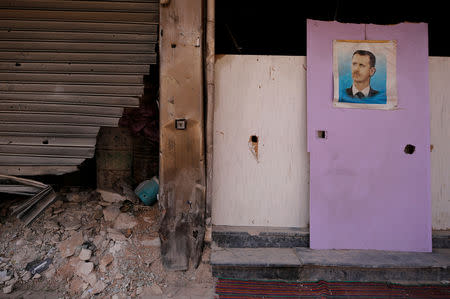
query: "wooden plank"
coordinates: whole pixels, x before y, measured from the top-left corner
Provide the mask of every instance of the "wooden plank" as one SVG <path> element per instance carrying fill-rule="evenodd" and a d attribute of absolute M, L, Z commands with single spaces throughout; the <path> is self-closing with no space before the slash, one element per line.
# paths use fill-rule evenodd
<path fill-rule="evenodd" d="M 2 170 L 4 169 L 3 166 L 20 166 L 24 165 L 33 166 L 31 165 L 40 166 L 50 165 L 67 166 L 75 166 L 80 164 L 86 159 L 82 158 L 67 158 L 45 157 L 31 157 L 16 155 L 18 156 L 12 155 L 0 155 L 0 165 L 2 166 Z"/>
<path fill-rule="evenodd" d="M 50 133 L 49 136 L 16 136 L 0 135 L 0 144 L 4 145 L 8 144 L 13 145 L 40 145 L 44 144 L 50 146 L 67 146 L 69 145 L 73 147 L 79 146 L 80 147 L 95 147 L 96 143 L 96 138 L 90 137 L 83 138 L 69 137 L 62 137 L 52 136 Z"/>
<path fill-rule="evenodd" d="M 145 23 L 158 23 L 158 12 L 142 12 L 131 13 L 121 12 L 101 12 L 83 11 L 84 12 L 77 11 L 59 11 L 56 13 L 51 11 L 41 10 L 29 10 L 9 9 L 7 10 L 0 10 L 0 19 L 21 20 L 38 20 L 47 21 L 51 20 L 60 21 L 80 21 L 113 22 L 129 22 L 136 23 L 140 22 Z"/>
<path fill-rule="evenodd" d="M 133 54 L 122 54 L 110 53 L 106 54 L 98 53 L 77 53 L 39 52 L 28 52 L 0 51 L 0 61 L 12 61 L 20 63 L 25 62 L 62 62 L 81 63 L 92 62 L 97 64 L 102 63 L 131 64 L 156 64 L 156 54 L 137 55 Z"/>
<path fill-rule="evenodd" d="M 82 147 L 60 146 L 36 145 L 0 145 L 0 155 L 4 154 L 9 155 L 16 155 L 37 156 L 65 157 L 86 158 L 93 158 L 95 151 L 95 147 Z"/>
<path fill-rule="evenodd" d="M 62 21 L 50 21 L 28 20 L 19 19 L 17 20 L 0 19 L 0 29 L 13 31 L 14 30 L 49 31 L 79 32 L 100 33 L 113 33 L 122 34 L 126 33 L 153 34 L 157 33 L 157 21 L 153 24 L 141 24 L 133 22 L 131 23 L 118 23 L 120 22 L 112 23 L 108 22 L 106 23 L 97 22 L 69 21 L 68 20 Z"/>
<path fill-rule="evenodd" d="M 2 173 L 5 173 L 9 175 L 15 175 L 20 176 L 27 175 L 29 176 L 46 175 L 50 174 L 55 175 L 62 175 L 62 174 L 74 172 L 78 170 L 78 166 L 66 166 L 58 165 L 46 166 L 39 165 L 35 166 L 2 166 Z"/>
<path fill-rule="evenodd" d="M 64 114 L 22 113 L 18 113 L 0 112 L 0 123 L 6 124 L 7 123 L 25 124 L 27 123 L 40 124 L 59 124 L 91 126 L 109 126 L 114 127 L 118 125 L 119 118 L 104 117 L 96 116 L 74 115 L 68 114 Z"/>
<path fill-rule="evenodd" d="M 113 75 L 115 74 L 107 75 L 81 74 L 57 74 L 35 73 L 22 73 L 0 72 L 0 82 L 15 82 L 32 83 L 53 83 L 76 84 L 80 83 L 83 84 L 92 83 L 101 84 L 116 83 L 120 85 L 132 84 L 133 85 L 139 85 L 143 84 L 143 75 Z"/>
<path fill-rule="evenodd" d="M 118 96 L 116 95 L 133 96 L 140 96 L 143 92 L 143 86 L 125 85 L 92 85 L 60 84 L 38 84 L 7 83 L 3 84 L 0 84 L 0 91 L 6 91 L 13 92 L 11 91 L 24 92 L 60 92 L 80 94 L 88 94 L 107 95 L 111 95 Z"/>
<path fill-rule="evenodd" d="M 107 74 L 124 75 L 128 74 L 143 75 L 149 75 L 149 65 L 147 64 L 136 65 L 116 64 L 103 64 L 63 63 L 45 63 L 23 62 L 0 62 L 0 71 L 11 71 L 15 73 L 21 72 L 52 73 L 90 74 Z"/>
<path fill-rule="evenodd" d="M 157 12 L 160 4 L 149 2 L 109 2 L 106 6 L 104 2 L 96 1 L 77 1 L 73 0 L 69 1 L 61 1 L 57 0 L 49 1 L 35 0 L 31 1 L 27 0 L 3 0 L 0 4 L 0 9 L 33 9 L 38 10 L 38 9 L 50 11 L 58 11 L 62 10 L 71 11 L 94 11 L 98 12 L 105 11 L 142 12 Z"/>
<path fill-rule="evenodd" d="M 33 93 L 3 92 L 0 95 L 0 100 L 3 101 L 37 102 L 40 103 L 63 103 L 68 104 L 93 105 L 117 107 L 135 107 L 139 106 L 139 97 L 113 96 L 105 96 L 85 95 L 48 93 Z"/>
<path fill-rule="evenodd" d="M 101 53 L 125 53 L 144 54 L 155 53 L 155 43 L 140 43 L 136 44 L 130 43 L 110 43 L 104 42 L 100 43 L 92 42 L 87 43 L 85 42 L 56 42 L 52 41 L 48 42 L 40 41 L 0 41 L 0 51 L 27 51 L 34 52 L 38 51 L 47 52 L 63 52 L 94 53 L 98 52 Z"/>
<path fill-rule="evenodd" d="M 189 1 L 172 1 L 166 6 L 161 7 L 160 31 L 165 33 L 160 38 L 160 119 L 161 136 L 160 175 L 160 206 L 163 211 L 159 234 L 162 241 L 161 250 L 163 263 L 167 268 L 175 270 L 184 270 L 198 265 L 201 254 L 205 229 L 205 201 L 204 186 L 205 182 L 203 120 L 203 61 L 202 57 L 203 49 L 202 15 L 203 1 L 199 0 Z M 187 119 L 187 126 L 185 130 L 175 130 L 175 122 L 177 118 Z"/>
<path fill-rule="evenodd" d="M 65 125 L 61 125 L 57 126 L 53 124 L 26 124 L 22 123 L 18 124 L 10 124 L 0 123 L 0 135 L 5 136 L 43 136 L 48 137 L 49 135 L 57 137 L 96 137 L 100 127 L 96 126 L 85 126 Z"/>
<path fill-rule="evenodd" d="M 0 30 L 0 40 L 9 41 L 18 40 L 39 41 L 43 42 L 54 41 L 65 41 L 65 40 L 73 42 L 102 42 L 123 43 L 127 42 L 132 43 L 155 43 L 157 40 L 157 34 L 138 34 L 104 33 L 78 32 L 61 32 L 55 31 L 51 32 L 47 31 L 23 31 L 2 29 L 4 30 Z"/>
<path fill-rule="evenodd" d="M 39 113 L 39 112 L 48 114 L 52 113 L 61 114 L 74 114 L 81 115 L 102 116 L 115 117 L 120 118 L 123 113 L 123 108 L 119 107 L 99 106 L 74 105 L 54 104 L 31 103 L 13 102 L 8 102 L 2 101 L 0 104 L 0 112 L 28 112 Z"/>

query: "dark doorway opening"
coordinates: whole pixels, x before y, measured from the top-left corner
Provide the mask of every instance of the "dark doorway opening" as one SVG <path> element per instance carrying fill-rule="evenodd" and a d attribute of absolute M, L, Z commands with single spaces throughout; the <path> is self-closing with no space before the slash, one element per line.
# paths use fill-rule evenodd
<path fill-rule="evenodd" d="M 443 34 L 448 27 L 447 18 L 444 14 L 445 9 L 439 9 L 439 5 L 433 5 L 431 1 L 415 4 L 411 1 L 390 1 L 384 0 L 376 1 L 334 0 L 312 1 L 262 1 L 216 0 L 216 54 L 298 55 L 306 55 L 306 20 L 311 19 L 349 23 L 395 24 L 402 22 L 426 22 L 429 26 L 429 56 L 450 56 L 450 48 Z"/>

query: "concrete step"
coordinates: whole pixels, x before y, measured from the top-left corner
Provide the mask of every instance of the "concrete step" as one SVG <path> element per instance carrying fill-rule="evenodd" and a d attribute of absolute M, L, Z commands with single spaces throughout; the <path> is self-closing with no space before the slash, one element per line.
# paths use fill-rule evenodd
<path fill-rule="evenodd" d="M 450 230 L 440 230 L 438 231 L 433 231 L 432 236 L 432 247 L 435 248 L 450 248 Z"/>
<path fill-rule="evenodd" d="M 231 226 L 213 226 L 212 239 L 219 247 L 230 248 L 260 248 L 265 247 L 280 248 L 309 247 L 309 228 L 270 227 Z"/>
<path fill-rule="evenodd" d="M 271 227 L 261 227 L 239 226 L 214 226 L 212 234 L 213 241 L 220 247 L 227 248 L 260 248 L 265 247 L 280 248 L 309 247 L 309 228 Z M 450 230 L 444 230 L 442 231 L 433 231 L 432 238 L 432 248 L 450 248 Z"/>
<path fill-rule="evenodd" d="M 370 250 L 315 250 L 303 247 L 295 248 L 226 248 L 214 247 L 211 256 L 212 273 L 216 277 L 243 279 L 271 279 L 309 281 L 325 280 L 330 281 L 362 281 L 391 282 L 438 283 L 450 280 L 450 249 L 434 249 L 432 253 L 398 252 Z"/>

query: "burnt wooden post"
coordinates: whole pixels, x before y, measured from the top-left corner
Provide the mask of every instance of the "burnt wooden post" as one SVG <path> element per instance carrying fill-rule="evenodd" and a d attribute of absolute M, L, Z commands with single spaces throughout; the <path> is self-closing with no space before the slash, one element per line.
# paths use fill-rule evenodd
<path fill-rule="evenodd" d="M 200 260 L 205 230 L 205 186 L 204 144 L 203 93 L 203 66 L 202 62 L 203 42 L 203 0 L 172 0 L 170 1 L 161 1 L 160 12 L 160 142 L 160 206 L 162 213 L 161 227 L 159 232 L 162 244 L 161 249 L 163 263 L 168 269 L 177 270 L 185 270 L 192 266 L 197 267 Z M 176 123 L 180 125 L 177 130 Z M 183 130 L 183 119 L 185 126 Z"/>

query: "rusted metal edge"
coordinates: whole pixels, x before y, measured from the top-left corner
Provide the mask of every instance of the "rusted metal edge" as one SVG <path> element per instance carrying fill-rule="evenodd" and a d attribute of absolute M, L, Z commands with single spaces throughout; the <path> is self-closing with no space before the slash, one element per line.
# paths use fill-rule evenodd
<path fill-rule="evenodd" d="M 47 185 L 40 182 L 28 179 L 12 176 L 8 175 L 0 174 L 0 179 L 7 180 L 15 181 L 25 185 L 31 186 L 39 188 L 45 188 Z"/>
<path fill-rule="evenodd" d="M 78 165 L 68 165 L 70 166 L 62 165 L 45 165 L 33 166 L 15 165 L 13 166 L 2 166 L 1 168 L 3 173 L 10 175 L 19 176 L 26 175 L 30 176 L 45 175 L 51 174 L 52 175 L 61 175 L 67 173 L 73 172 L 78 170 Z"/>
<path fill-rule="evenodd" d="M 33 195 L 20 205 L 12 209 L 12 214 L 23 221 L 24 221 L 24 226 L 28 225 L 41 214 L 43 210 L 47 207 L 56 199 L 56 195 L 52 187 L 37 181 L 28 179 L 21 178 L 14 176 L 0 174 L 0 180 L 6 180 L 23 184 L 23 185 L 14 185 L 15 192 L 8 185 L 7 188 L 0 188 L 0 191 L 5 191 L 10 194 L 12 190 L 14 194 L 22 194 L 26 195 L 31 192 Z"/>

